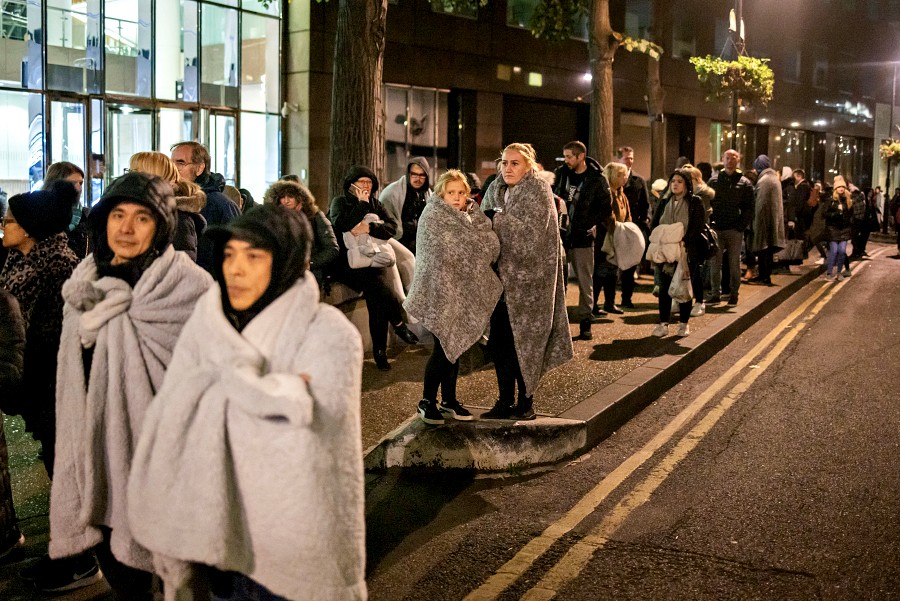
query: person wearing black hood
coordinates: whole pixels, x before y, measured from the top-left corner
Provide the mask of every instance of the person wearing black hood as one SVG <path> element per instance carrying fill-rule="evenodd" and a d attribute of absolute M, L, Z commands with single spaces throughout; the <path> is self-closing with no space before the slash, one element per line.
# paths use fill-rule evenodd
<path fill-rule="evenodd" d="M 343 239 L 345 232 L 355 236 L 366 234 L 382 240 L 390 240 L 396 232 L 396 225 L 376 199 L 378 180 L 374 172 L 365 166 L 353 166 L 348 171 L 343 184 L 344 195 L 332 199 L 329 216 L 340 247 L 340 254 L 336 264 L 336 279 L 353 289 L 362 292 L 366 300 L 369 317 L 369 326 L 375 362 L 379 370 L 391 369 L 386 355 L 388 327 L 389 323 L 399 338 L 408 344 L 416 344 L 419 340 L 405 325 L 400 301 L 391 290 L 388 279 L 383 272 L 391 266 L 351 269 L 347 257 L 347 248 Z M 367 214 L 376 214 L 379 219 L 371 224 L 362 221 Z"/>
<path fill-rule="evenodd" d="M 80 261 L 92 251 L 87 224 L 88 209 L 81 204 L 82 192 L 85 176 L 83 170 L 75 164 L 65 161 L 60 161 L 50 165 L 48 169 L 44 180 L 43 189 L 47 189 L 57 181 L 66 181 L 71 183 L 77 191 L 77 196 L 73 203 L 70 223 L 67 228 L 68 244 Z"/>
<path fill-rule="evenodd" d="M 176 252 L 172 244 L 176 228 L 176 204 L 172 186 L 159 177 L 131 171 L 113 182 L 88 217 L 96 251 L 80 263 L 62 289 L 64 308 L 57 377 L 56 422 L 58 439 L 51 492 L 49 555 L 54 559 L 88 555 L 94 547 L 106 577 L 119 599 L 139 601 L 151 599 L 153 565 L 149 553 L 134 541 L 126 518 L 126 489 L 135 441 L 148 405 L 161 385 L 179 334 L 198 300 L 212 284 L 212 278 L 183 252 Z M 61 590 L 74 571 L 53 570 L 35 581 L 41 590 Z"/>
<path fill-rule="evenodd" d="M 358 332 L 340 311 L 319 301 L 318 285 L 308 270 L 312 232 L 303 214 L 269 203 L 208 234 L 214 242 L 214 274 L 217 284 L 202 298 L 178 341 L 171 368 L 147 415 L 137 448 L 129 485 L 129 515 L 136 539 L 153 553 L 161 566 L 182 561 L 193 575 L 207 579 L 214 600 L 365 599 L 363 479 L 360 421 L 362 343 Z M 182 581 L 165 581 L 166 594 L 178 595 Z M 199 353 L 206 358 L 200 365 L 192 362 Z"/>
<path fill-rule="evenodd" d="M 178 142 L 171 146 L 171 159 L 183 180 L 198 184 L 206 195 L 206 203 L 200 213 L 206 221 L 208 227 L 226 224 L 235 218 L 240 214 L 240 209 L 223 194 L 225 183 L 224 177 L 219 174 L 211 172 L 211 158 L 205 146 L 193 141 Z M 213 262 L 211 242 L 201 237 L 198 244 L 197 263 L 207 271 L 211 270 Z"/>
<path fill-rule="evenodd" d="M 431 195 L 429 171 L 430 167 L 425 157 L 413 157 L 408 162 L 405 176 L 387 185 L 380 196 L 379 201 L 389 216 L 397 226 L 394 236 L 401 244 L 414 253 L 416 249 L 416 235 L 419 219 L 428 199 Z"/>

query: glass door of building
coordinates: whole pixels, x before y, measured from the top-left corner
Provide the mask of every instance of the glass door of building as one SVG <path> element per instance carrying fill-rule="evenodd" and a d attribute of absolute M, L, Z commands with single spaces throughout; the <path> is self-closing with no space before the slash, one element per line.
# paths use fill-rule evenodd
<path fill-rule="evenodd" d="M 223 175 L 227 184 L 234 185 L 237 177 L 236 170 L 236 156 L 237 140 L 236 113 L 220 111 L 209 111 L 209 124 L 207 129 L 209 137 L 208 142 L 208 147 L 211 157 L 211 171 Z"/>
<path fill-rule="evenodd" d="M 137 152 L 154 150 L 154 141 L 153 130 L 154 120 L 152 110 L 148 107 L 123 104 L 111 104 L 107 104 L 107 141 L 106 168 L 109 178 L 119 177 L 129 165 L 131 156 Z"/>

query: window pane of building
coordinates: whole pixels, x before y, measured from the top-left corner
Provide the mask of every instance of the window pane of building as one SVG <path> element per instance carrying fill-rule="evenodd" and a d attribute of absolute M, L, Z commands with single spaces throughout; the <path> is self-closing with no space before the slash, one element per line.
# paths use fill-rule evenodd
<path fill-rule="evenodd" d="M 696 36 L 695 34 L 696 24 L 694 20 L 684 15 L 678 14 L 673 25 L 672 56 L 676 58 L 688 58 L 696 55 Z"/>
<path fill-rule="evenodd" d="M 156 57 L 156 96 L 161 99 L 194 102 L 198 100 L 198 5 L 194 0 L 157 0 L 155 17 L 156 23 L 155 43 Z"/>
<path fill-rule="evenodd" d="M 51 103 L 50 118 L 51 129 L 50 150 L 50 160 L 54 162 L 67 161 L 79 166 L 86 173 L 85 146 L 85 114 L 84 105 L 79 102 L 69 102 L 55 101 Z"/>
<path fill-rule="evenodd" d="M 629 0 L 626 2 L 625 23 L 625 34 L 636 39 L 648 39 L 651 13 L 651 0 Z"/>
<path fill-rule="evenodd" d="M 260 12 L 274 16 L 279 16 L 279 0 L 270 0 L 268 7 L 264 7 L 260 0 L 242 0 L 241 7 L 245 10 L 257 12 Z"/>
<path fill-rule="evenodd" d="M 757 156 L 755 138 L 755 126 L 748 126 L 739 123 L 737 127 L 738 135 L 736 149 L 741 155 L 741 162 L 739 166 L 742 170 L 750 170 L 753 159 Z M 712 123 L 710 131 L 710 138 L 709 155 L 713 163 L 720 161 L 725 151 L 731 148 L 731 125 L 724 123 Z"/>
<path fill-rule="evenodd" d="M 815 137 L 812 133 L 801 130 L 771 127 L 769 131 L 769 155 L 773 162 L 779 169 L 784 166 L 788 166 L 793 169 L 802 168 L 807 174 L 811 173 L 813 168 Z"/>
<path fill-rule="evenodd" d="M 238 106 L 238 87 L 237 83 L 238 73 L 238 11 L 211 5 L 203 5 L 201 21 L 201 102 L 212 105 L 227 106 Z"/>
<path fill-rule="evenodd" d="M 41 87 L 42 71 L 40 36 L 36 37 L 35 32 L 41 30 L 41 12 L 39 3 L 28 3 L 24 0 L 4 1 L 0 21 L 0 85 L 11 87 L 25 87 L 35 89 Z"/>
<path fill-rule="evenodd" d="M 280 109 L 279 96 L 279 20 L 251 14 L 244 14 L 242 22 L 241 87 L 241 106 L 243 110 L 276 112 Z"/>
<path fill-rule="evenodd" d="M 240 187 L 245 188 L 250 191 L 254 198 L 260 201 L 268 186 L 277 181 L 280 175 L 280 135 L 279 131 L 280 117 L 276 115 L 269 115 L 253 113 L 241 113 L 241 158 Z M 266 151 L 260 153 L 261 148 Z"/>
<path fill-rule="evenodd" d="M 106 167 L 112 177 L 119 177 L 129 165 L 131 156 L 137 152 L 150 150 L 153 146 L 152 133 L 152 114 L 150 110 L 126 105 L 109 105 L 107 115 L 108 149 Z"/>
<path fill-rule="evenodd" d="M 49 0 L 47 4 L 47 69 L 46 84 L 49 89 L 77 92 L 101 93 L 101 77 L 103 49 L 100 45 L 101 35 L 100 12 L 101 0 Z M 29 66 L 32 58 L 29 54 Z"/>
<path fill-rule="evenodd" d="M 159 142 L 158 151 L 168 155 L 170 151 L 171 146 L 179 142 L 192 140 L 194 137 L 192 129 L 193 119 L 193 111 L 180 109 L 163 108 L 159 110 Z"/>
<path fill-rule="evenodd" d="M 508 0 L 507 5 L 507 25 L 515 27 L 530 28 L 531 19 L 535 8 L 539 0 Z"/>
<path fill-rule="evenodd" d="M 477 6 L 469 5 L 457 6 L 457 4 L 451 0 L 431 0 L 432 12 L 447 14 L 463 17 L 472 18 L 477 18 Z"/>
<path fill-rule="evenodd" d="M 99 200 L 105 188 L 106 182 L 106 167 L 104 129 L 103 125 L 104 115 L 104 101 L 94 97 L 91 101 L 91 120 L 90 143 L 89 149 L 91 154 L 89 162 L 90 186 L 85 185 L 82 200 L 85 205 L 91 206 Z"/>
<path fill-rule="evenodd" d="M 211 170 L 224 176 L 226 183 L 233 185 L 235 181 L 236 121 L 234 115 L 211 113 L 209 119 L 209 142 L 208 147 L 211 157 Z"/>
<path fill-rule="evenodd" d="M 447 158 L 448 92 L 436 89 L 394 86 L 388 85 L 385 90 L 387 120 L 386 125 L 386 162 L 385 167 L 388 181 L 393 181 L 404 175 L 409 158 L 415 156 L 425 156 L 433 169 L 446 169 Z"/>
<path fill-rule="evenodd" d="M 0 91 L 0 120 L 6 125 L 0 129 L 0 187 L 10 196 L 32 190 L 43 179 L 43 98 L 39 95 L 20 92 Z"/>
<path fill-rule="evenodd" d="M 106 91 L 111 92 L 149 97 L 151 88 L 152 33 L 151 28 L 151 0 L 107 0 L 105 6 L 104 34 L 106 57 Z"/>

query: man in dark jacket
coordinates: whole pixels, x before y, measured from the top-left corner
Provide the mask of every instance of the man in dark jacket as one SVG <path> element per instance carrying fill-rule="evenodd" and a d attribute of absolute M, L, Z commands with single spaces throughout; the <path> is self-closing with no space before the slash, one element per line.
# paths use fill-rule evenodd
<path fill-rule="evenodd" d="M 815 207 L 809 207 L 809 201 L 811 194 L 811 185 L 806 179 L 806 175 L 804 169 L 795 169 L 793 173 L 794 183 L 794 188 L 792 196 L 792 204 L 795 216 L 794 223 L 794 237 L 802 240 L 806 240 L 806 233 L 810 226 Z M 804 244 L 804 259 L 807 255 L 809 249 Z"/>
<path fill-rule="evenodd" d="M 722 292 L 722 271 L 723 253 L 727 254 L 730 280 L 728 305 L 737 305 L 741 278 L 740 255 L 744 232 L 753 221 L 755 208 L 753 184 L 737 169 L 741 156 L 736 150 L 728 149 L 723 156 L 724 168 L 707 183 L 715 192 L 715 198 L 711 201 L 712 213 L 710 221 L 718 236 L 718 249 L 716 255 L 710 261 L 711 296 L 707 303 L 719 303 L 719 297 Z"/>
<path fill-rule="evenodd" d="M 628 200 L 632 220 L 641 230 L 645 236 L 645 241 L 649 242 L 649 197 L 645 180 L 634 172 L 632 167 L 634 162 L 634 148 L 625 146 L 619 149 L 619 162 L 625 165 L 628 169 L 628 178 L 623 189 L 625 195 Z M 622 308 L 634 308 L 632 298 L 635 285 L 636 266 L 627 270 L 622 271 L 620 277 L 622 292 Z"/>
<path fill-rule="evenodd" d="M 586 148 L 582 142 L 574 141 L 565 145 L 563 151 L 565 164 L 556 170 L 556 185 L 554 193 L 563 199 L 566 204 L 569 217 L 564 243 L 567 253 L 567 258 L 579 284 L 579 302 L 574 316 L 579 320 L 580 333 L 577 339 L 586 340 L 592 339 L 591 328 L 591 311 L 594 303 L 593 284 L 594 260 L 594 241 L 597 234 L 598 217 L 600 198 L 605 181 L 599 163 L 586 155 Z M 606 196 L 609 194 L 607 185 Z"/>
<path fill-rule="evenodd" d="M 208 226 L 225 225 L 240 214 L 238 207 L 222 193 L 225 183 L 224 176 L 210 172 L 211 159 L 208 150 L 198 142 L 186 141 L 175 144 L 171 147 L 171 158 L 183 180 L 197 183 L 206 195 L 206 203 L 200 214 L 204 217 Z M 201 237 L 198 243 L 197 263 L 207 271 L 211 270 L 213 261 L 211 241 Z"/>

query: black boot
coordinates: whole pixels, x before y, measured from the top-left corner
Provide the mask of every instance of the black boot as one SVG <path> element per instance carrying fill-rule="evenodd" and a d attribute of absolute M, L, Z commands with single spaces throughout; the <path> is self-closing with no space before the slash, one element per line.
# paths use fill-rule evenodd
<path fill-rule="evenodd" d="M 396 335 L 406 344 L 413 345 L 417 344 L 419 341 L 416 335 L 408 329 L 408 327 L 402 321 L 400 324 L 392 326 Z"/>
<path fill-rule="evenodd" d="M 511 419 L 511 414 L 513 410 L 512 404 L 507 403 L 498 399 L 493 408 L 481 415 L 481 419 L 493 419 L 502 420 Z"/>
<path fill-rule="evenodd" d="M 533 420 L 536 419 L 536 415 L 533 410 L 533 397 L 524 397 L 519 399 L 518 404 L 513 409 L 511 418 L 516 420 L 523 421 Z"/>
<path fill-rule="evenodd" d="M 572 340 L 592 340 L 591 323 L 590 318 L 583 320 L 579 322 L 579 335 Z"/>
<path fill-rule="evenodd" d="M 375 350 L 373 354 L 375 363 L 379 370 L 386 371 L 391 369 L 385 350 Z"/>

